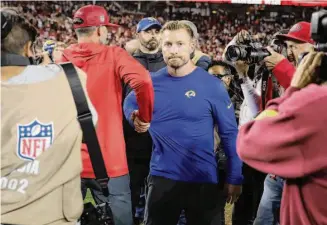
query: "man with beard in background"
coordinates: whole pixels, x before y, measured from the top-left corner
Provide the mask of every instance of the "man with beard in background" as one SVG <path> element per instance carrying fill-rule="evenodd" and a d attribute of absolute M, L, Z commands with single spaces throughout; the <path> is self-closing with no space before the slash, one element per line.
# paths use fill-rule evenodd
<path fill-rule="evenodd" d="M 125 116 L 138 132 L 149 131 L 153 141 L 153 150 L 150 165 L 150 174 L 148 178 L 148 190 L 145 221 L 145 225 L 176 225 L 182 210 L 185 209 L 187 223 L 191 225 L 209 225 L 216 213 L 216 205 L 224 207 L 224 203 L 217 201 L 218 180 L 216 159 L 214 149 L 214 124 L 218 125 L 219 135 L 223 144 L 225 153 L 228 157 L 227 163 L 228 167 L 226 179 L 228 194 L 227 201 L 232 203 L 236 201 L 241 191 L 242 175 L 242 164 L 236 153 L 235 140 L 238 132 L 233 106 L 222 81 L 207 73 L 204 69 L 195 66 L 190 57 L 196 45 L 192 28 L 180 21 L 170 21 L 161 29 L 162 45 L 162 51 L 167 66 L 152 75 L 155 92 L 155 102 L 153 120 L 151 124 L 140 121 L 137 115 L 138 109 L 134 92 L 127 96 L 124 105 Z"/>
<path fill-rule="evenodd" d="M 139 42 L 139 49 L 134 52 L 133 57 L 137 60 L 150 72 L 155 72 L 162 68 L 166 66 L 161 52 L 159 48 L 160 40 L 160 30 L 162 26 L 159 21 L 152 17 L 148 17 L 143 19 L 138 23 L 137 28 L 137 38 Z"/>
<path fill-rule="evenodd" d="M 128 163 L 130 173 L 131 191 L 134 222 L 134 223 L 139 224 L 143 219 L 143 214 L 145 202 L 144 193 L 144 186 L 145 180 L 149 173 L 149 166 L 152 149 L 152 141 L 148 132 L 144 133 L 138 133 L 133 129 L 124 117 L 123 123 Z M 138 49 L 131 55 L 139 62 L 150 72 L 155 72 L 166 66 L 163 58 L 162 53 L 159 49 L 160 39 L 160 30 L 162 26 L 155 18 L 149 17 L 141 20 L 137 26 L 137 33 Z M 124 93 L 126 97 L 131 90 L 131 89 L 127 83 L 124 87 Z M 142 193 L 142 198 L 139 197 Z"/>

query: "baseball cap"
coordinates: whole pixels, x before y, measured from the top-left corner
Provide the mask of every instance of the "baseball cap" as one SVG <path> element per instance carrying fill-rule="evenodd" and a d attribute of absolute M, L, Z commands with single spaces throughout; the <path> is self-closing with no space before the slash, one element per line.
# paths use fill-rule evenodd
<path fill-rule="evenodd" d="M 148 30 L 149 28 L 153 28 L 157 27 L 157 28 L 161 29 L 162 27 L 161 23 L 156 19 L 152 17 L 146 17 L 148 18 L 143 18 L 137 25 L 137 30 L 136 28 L 137 33 L 141 32 L 142 31 Z"/>
<path fill-rule="evenodd" d="M 300 22 L 293 25 L 293 26 L 289 31 L 287 34 L 281 34 L 276 36 L 276 37 L 286 39 L 297 40 L 295 41 L 306 42 L 312 44 L 314 44 L 314 42 L 311 38 L 311 23 L 307 22 Z"/>
<path fill-rule="evenodd" d="M 119 25 L 113 24 L 109 22 L 110 20 L 108 13 L 103 7 L 95 5 L 88 5 L 82 7 L 75 12 L 73 22 L 74 26 L 74 29 L 78 28 L 96 26 L 102 26 L 119 27 Z"/>

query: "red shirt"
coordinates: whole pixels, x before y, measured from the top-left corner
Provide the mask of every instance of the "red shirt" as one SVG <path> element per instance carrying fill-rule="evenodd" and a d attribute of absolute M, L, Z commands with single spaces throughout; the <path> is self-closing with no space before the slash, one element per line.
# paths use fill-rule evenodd
<path fill-rule="evenodd" d="M 296 69 L 291 62 L 290 62 L 286 59 L 284 59 L 276 65 L 272 71 L 277 80 L 283 88 L 287 89 L 290 85 L 291 81 L 296 70 Z"/>
<path fill-rule="evenodd" d="M 139 118 L 145 122 L 150 122 L 152 118 L 154 95 L 151 77 L 148 71 L 125 51 L 121 48 L 91 43 L 81 43 L 72 45 L 64 51 L 63 61 L 70 61 L 76 66 L 87 72 L 87 88 L 88 94 L 98 114 L 97 134 L 101 149 L 105 161 L 107 172 L 110 177 L 116 177 L 128 174 L 128 170 L 122 124 L 122 81 L 129 84 L 136 94 L 139 107 Z M 82 148 L 83 167 L 82 178 L 94 178 L 94 174 L 87 149 L 85 144 Z"/>
<path fill-rule="evenodd" d="M 275 99 L 269 102 L 266 110 L 257 117 L 260 118 L 243 125 L 240 129 L 237 142 L 237 150 L 241 159 L 250 166 L 260 171 L 277 175 L 287 179 L 283 191 L 281 210 L 281 225 L 327 225 L 327 209 L 326 205 L 327 195 L 327 149 L 326 145 L 327 131 L 327 86 L 320 86 L 313 84 L 301 90 L 293 88 L 289 88 L 283 97 Z"/>
<path fill-rule="evenodd" d="M 284 89 L 287 89 L 290 85 L 291 81 L 296 70 L 296 69 L 291 62 L 290 62 L 286 59 L 284 59 L 276 65 L 272 71 L 273 75 L 275 76 L 277 80 Z M 271 78 L 268 79 L 268 84 L 266 96 L 266 102 L 267 102 L 272 99 L 273 84 Z M 260 108 L 261 112 L 263 110 L 262 106 L 262 102 L 260 100 Z"/>

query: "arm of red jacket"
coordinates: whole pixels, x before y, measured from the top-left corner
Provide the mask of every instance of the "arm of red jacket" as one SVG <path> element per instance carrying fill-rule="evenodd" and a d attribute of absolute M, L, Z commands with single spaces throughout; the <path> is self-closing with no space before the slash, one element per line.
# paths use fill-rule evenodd
<path fill-rule="evenodd" d="M 276 65 L 272 71 L 277 80 L 283 88 L 287 89 L 290 85 L 291 81 L 296 70 L 296 69 L 291 62 L 290 62 L 286 59 L 284 59 Z"/>
<path fill-rule="evenodd" d="M 270 173 L 287 178 L 293 178 L 302 177 L 318 171 L 327 166 L 327 158 L 325 153 L 325 146 L 312 146 L 313 143 L 317 142 L 317 138 L 323 139 L 324 131 L 321 125 L 322 121 L 320 116 L 327 107 L 319 107 L 325 101 L 315 97 L 308 100 L 308 96 L 312 95 L 316 92 L 309 93 L 302 90 L 297 92 L 296 88 L 289 88 L 284 97 L 276 99 L 270 102 L 267 109 L 254 120 L 242 126 L 240 129 L 237 142 L 237 151 L 241 159 L 250 166 L 258 170 L 266 173 Z"/>
<path fill-rule="evenodd" d="M 117 48 L 115 51 L 115 57 L 116 61 L 115 68 L 115 73 L 118 74 L 125 84 L 128 84 L 135 92 L 137 101 L 139 108 L 139 116 L 142 121 L 146 122 L 150 122 L 152 118 L 153 109 L 154 105 L 154 92 L 151 78 L 149 72 L 137 61 L 124 50 L 121 48 Z"/>

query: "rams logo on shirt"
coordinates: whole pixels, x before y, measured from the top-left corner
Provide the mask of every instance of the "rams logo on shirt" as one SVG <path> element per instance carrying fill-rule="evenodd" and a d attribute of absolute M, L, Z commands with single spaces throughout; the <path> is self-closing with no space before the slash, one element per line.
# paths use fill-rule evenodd
<path fill-rule="evenodd" d="M 195 91 L 191 90 L 188 91 L 184 94 L 188 97 L 187 98 L 195 97 L 196 95 Z"/>

